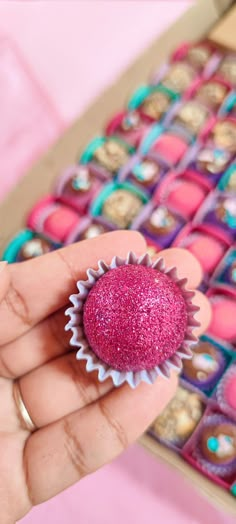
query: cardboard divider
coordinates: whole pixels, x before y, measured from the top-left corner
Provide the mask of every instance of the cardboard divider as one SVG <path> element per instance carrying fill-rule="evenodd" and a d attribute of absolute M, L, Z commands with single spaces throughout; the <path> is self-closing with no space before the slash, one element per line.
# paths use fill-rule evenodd
<path fill-rule="evenodd" d="M 223 17 L 214 27 L 212 31 L 210 32 L 209 37 L 212 41 L 223 46 L 223 47 L 230 48 L 236 52 L 236 39 L 235 35 L 236 21 L 236 6 L 228 12 Z"/>

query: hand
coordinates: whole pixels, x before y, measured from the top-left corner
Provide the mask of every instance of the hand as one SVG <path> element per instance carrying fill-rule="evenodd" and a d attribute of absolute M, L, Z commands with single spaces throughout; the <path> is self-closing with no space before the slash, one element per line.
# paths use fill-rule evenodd
<path fill-rule="evenodd" d="M 143 238 L 137 232 L 113 232 L 88 241 L 84 241 L 29 261 L 9 266 L 0 264 L 0 427 L 0 500 L 2 524 L 12 524 L 28 512 L 32 506 L 47 500 L 88 474 L 114 458 L 143 432 L 164 408 L 174 394 L 178 380 L 174 372 L 169 380 L 160 378 L 151 386 L 143 383 L 133 391 L 127 384 L 115 390 L 110 380 L 99 384 L 96 374 L 86 373 L 84 365 L 75 359 L 75 353 L 69 346 L 70 335 L 63 330 L 66 322 L 64 315 L 69 295 L 74 292 L 76 281 L 84 277 L 87 267 L 96 267 L 98 259 L 102 258 L 109 262 L 114 255 L 125 256 L 130 249 L 139 254 L 145 253 L 146 247 Z M 201 280 L 201 272 L 199 264 L 191 254 L 179 249 L 169 249 L 161 253 L 168 266 L 176 265 L 179 277 L 187 276 L 189 288 L 195 288 Z M 37 429 L 31 434 L 23 425 L 13 395 L 13 383 L 17 379 L 25 405 Z M 201 293 L 197 292 L 193 301 L 201 307 L 197 317 L 202 326 L 196 330 L 201 333 L 209 322 L 210 312 L 207 300 Z"/>

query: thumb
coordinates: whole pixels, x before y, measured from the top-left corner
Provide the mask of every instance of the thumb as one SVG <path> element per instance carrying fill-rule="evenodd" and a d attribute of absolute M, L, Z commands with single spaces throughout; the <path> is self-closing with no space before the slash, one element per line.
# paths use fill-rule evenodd
<path fill-rule="evenodd" d="M 7 262 L 3 261 L 0 261 L 0 302 L 3 300 L 8 290 L 10 283 L 10 276 Z"/>

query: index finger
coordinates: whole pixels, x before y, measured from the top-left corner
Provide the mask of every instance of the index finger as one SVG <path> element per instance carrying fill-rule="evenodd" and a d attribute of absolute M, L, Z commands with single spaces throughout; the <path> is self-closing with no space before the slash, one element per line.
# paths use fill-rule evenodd
<path fill-rule="evenodd" d="M 74 290 L 76 280 L 85 279 L 87 267 L 96 267 L 99 258 L 109 262 L 115 254 L 124 258 L 131 249 L 139 254 L 145 253 L 146 244 L 143 238 L 138 232 L 130 231 L 117 231 L 102 235 L 93 239 L 80 242 L 28 261 L 9 266 L 11 281 L 8 292 L 0 306 L 1 329 L 0 338 L 0 346 L 15 339 L 30 329 L 45 318 L 67 304 L 69 296 Z"/>
<path fill-rule="evenodd" d="M 42 503 L 76 482 L 86 475 L 112 460 L 143 433 L 152 422 L 162 411 L 174 395 L 177 387 L 177 376 L 173 371 L 168 381 L 160 376 L 153 385 L 142 383 L 135 390 L 131 390 L 127 384 L 119 388 L 115 388 L 97 401 L 82 409 L 70 414 L 62 419 L 33 433 L 26 443 L 24 457 L 27 474 L 28 487 L 34 504 Z"/>

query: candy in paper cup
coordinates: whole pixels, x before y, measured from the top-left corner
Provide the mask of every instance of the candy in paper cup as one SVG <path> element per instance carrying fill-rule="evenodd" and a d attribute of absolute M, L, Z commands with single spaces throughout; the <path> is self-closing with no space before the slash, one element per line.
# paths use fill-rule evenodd
<path fill-rule="evenodd" d="M 236 427 L 233 421 L 232 421 L 223 415 L 216 413 L 206 417 L 202 424 L 198 437 L 194 453 L 197 462 L 201 465 L 202 469 L 209 473 L 222 478 L 230 476 L 236 472 Z"/>
<path fill-rule="evenodd" d="M 172 368 L 179 371 L 182 366 L 182 359 L 192 357 L 191 344 L 197 341 L 192 330 L 199 325 L 194 316 L 198 308 L 191 302 L 195 293 L 186 289 L 187 279 L 178 279 L 176 267 L 166 268 L 163 259 L 159 258 L 154 263 L 148 254 L 138 257 L 131 251 L 125 259 L 115 256 L 109 264 L 100 259 L 97 270 L 88 268 L 86 280 L 77 282 L 78 293 L 69 296 L 73 306 L 65 311 L 70 318 L 65 329 L 72 331 L 71 345 L 78 348 L 76 356 L 78 360 L 85 360 L 87 372 L 97 371 L 99 381 L 103 381 L 110 377 L 116 387 L 126 382 L 134 389 L 141 381 L 152 384 L 159 375 L 168 378 Z"/>

